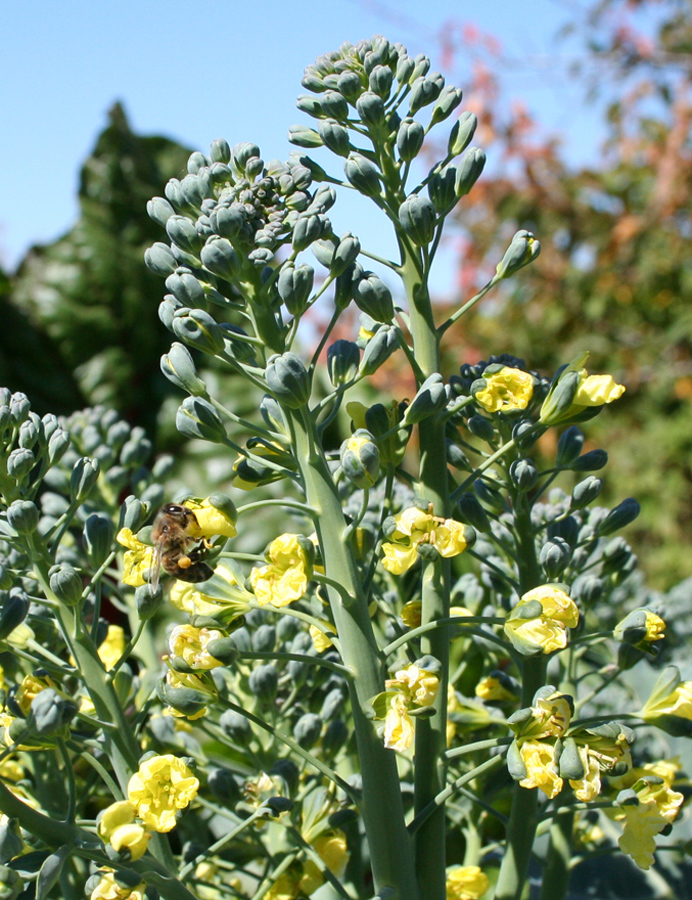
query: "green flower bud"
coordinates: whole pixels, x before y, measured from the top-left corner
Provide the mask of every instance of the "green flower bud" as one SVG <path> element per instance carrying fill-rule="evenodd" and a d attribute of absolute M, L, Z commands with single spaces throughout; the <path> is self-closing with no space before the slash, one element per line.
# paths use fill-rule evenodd
<path fill-rule="evenodd" d="M 578 427 L 573 425 L 566 429 L 559 438 L 556 459 L 556 466 L 569 468 L 579 456 L 582 450 L 584 441 L 584 434 Z"/>
<path fill-rule="evenodd" d="M 18 482 L 22 481 L 29 473 L 32 469 L 36 461 L 34 454 L 31 450 L 23 448 L 17 448 L 10 453 L 7 459 L 7 469 L 8 475 Z"/>
<path fill-rule="evenodd" d="M 145 263 L 149 269 L 158 275 L 165 278 L 172 274 L 178 266 L 178 262 L 169 246 L 161 242 L 155 242 L 153 246 L 145 251 L 144 257 Z"/>
<path fill-rule="evenodd" d="M 324 80 L 321 74 L 314 67 L 310 66 L 305 71 L 301 82 L 302 86 L 309 90 L 316 92 L 323 92 L 325 88 Z"/>
<path fill-rule="evenodd" d="M 527 492 L 533 489 L 538 481 L 539 473 L 535 465 L 532 460 L 524 458 L 516 460 L 511 464 L 509 472 L 511 481 L 514 488 L 522 492 Z"/>
<path fill-rule="evenodd" d="M 412 428 L 402 425 L 402 405 L 393 404 L 388 406 L 379 403 L 367 408 L 365 415 L 366 427 L 376 440 L 380 455 L 381 462 L 386 465 L 398 465 L 403 458 L 408 440 Z M 395 431 L 391 431 L 395 426 L 401 423 L 401 428 Z M 386 433 L 388 437 L 383 437 Z"/>
<path fill-rule="evenodd" d="M 641 508 L 639 502 L 633 498 L 627 498 L 610 511 L 604 520 L 602 520 L 596 529 L 596 536 L 603 537 L 609 535 L 634 521 L 639 515 Z"/>
<path fill-rule="evenodd" d="M 38 526 L 39 518 L 39 510 L 35 503 L 25 500 L 14 500 L 7 509 L 7 522 L 10 527 L 19 534 L 24 535 L 28 535 L 34 532 Z"/>
<path fill-rule="evenodd" d="M 554 537 L 544 544 L 541 550 L 539 559 L 545 573 L 547 582 L 557 581 L 568 565 L 572 556 L 572 549 L 565 539 L 559 537 Z"/>
<path fill-rule="evenodd" d="M 353 435 L 342 443 L 340 451 L 340 461 L 344 474 L 353 484 L 362 489 L 370 488 L 375 484 L 379 475 L 380 461 L 378 449 L 370 432 L 364 429 L 358 429 Z"/>
<path fill-rule="evenodd" d="M 322 733 L 323 722 L 319 715 L 312 713 L 305 713 L 299 718 L 294 727 L 293 732 L 294 739 L 303 749 L 310 750 L 318 741 Z"/>
<path fill-rule="evenodd" d="M 344 722 L 340 719 L 335 719 L 328 725 L 322 738 L 322 751 L 327 758 L 333 758 L 345 744 L 349 737 L 349 731 Z"/>
<path fill-rule="evenodd" d="M 56 464 L 62 458 L 70 443 L 70 438 L 67 432 L 60 428 L 53 433 L 50 438 L 48 444 L 48 461 L 51 466 Z"/>
<path fill-rule="evenodd" d="M 195 366 L 189 351 L 183 344 L 174 342 L 168 354 L 164 354 L 161 358 L 161 370 L 168 380 L 193 396 L 205 396 L 207 392 L 205 383 L 198 377 Z"/>
<path fill-rule="evenodd" d="M 210 219 L 212 226 L 217 234 L 232 241 L 237 239 L 244 231 L 246 220 L 240 204 L 234 204 L 230 206 L 218 206 L 211 212 Z M 182 296 L 180 298 L 185 305 L 192 305 L 193 298 L 188 299 Z M 179 296 L 173 287 L 168 287 L 178 296 Z"/>
<path fill-rule="evenodd" d="M 567 411 L 571 408 L 581 380 L 580 372 L 564 366 L 557 374 L 546 398 L 541 408 L 540 419 L 541 424 L 548 425 L 558 424 L 564 417 Z"/>
<path fill-rule="evenodd" d="M 356 262 L 351 265 L 338 276 L 335 283 L 335 287 L 334 304 L 339 308 L 345 308 L 350 302 L 353 297 L 356 285 L 363 275 L 363 270 L 359 263 Z"/>
<path fill-rule="evenodd" d="M 599 496 L 603 487 L 603 480 L 594 476 L 589 476 L 574 487 L 570 500 L 570 511 L 572 511 L 585 508 Z"/>
<path fill-rule="evenodd" d="M 271 704 L 275 700 L 278 689 L 278 674 L 276 668 L 271 664 L 264 664 L 256 667 L 251 673 L 249 677 L 249 688 L 251 692 L 262 704 L 267 705 Z"/>
<path fill-rule="evenodd" d="M 339 74 L 336 84 L 336 90 L 350 103 L 354 104 L 360 94 L 364 89 L 358 74 L 352 71 L 348 70 Z"/>
<path fill-rule="evenodd" d="M 571 737 L 567 737 L 562 744 L 562 750 L 559 757 L 559 773 L 562 778 L 575 781 L 579 781 L 585 777 L 586 771 L 575 740 Z"/>
<path fill-rule="evenodd" d="M 267 248 L 259 248 L 248 253 L 248 260 L 257 268 L 264 270 L 270 264 L 273 259 L 274 255 L 272 250 Z"/>
<path fill-rule="evenodd" d="M 147 506 L 131 494 L 126 498 L 121 507 L 119 521 L 119 529 L 128 528 L 135 533 L 138 531 L 149 512 Z"/>
<path fill-rule="evenodd" d="M 364 91 L 356 102 L 356 108 L 361 119 L 366 125 L 379 126 L 385 121 L 385 108 L 382 98 L 372 91 Z"/>
<path fill-rule="evenodd" d="M 239 272 L 240 264 L 238 257 L 233 247 L 228 239 L 216 236 L 212 236 L 201 250 L 200 256 L 202 263 L 210 272 L 232 282 Z"/>
<path fill-rule="evenodd" d="M 532 233 L 525 230 L 520 230 L 514 236 L 503 258 L 496 268 L 497 275 L 501 278 L 509 277 L 524 266 L 533 261 L 540 254 L 540 244 Z"/>
<path fill-rule="evenodd" d="M 310 95 L 299 95 L 296 100 L 296 107 L 314 118 L 321 118 L 324 114 L 320 100 Z"/>
<path fill-rule="evenodd" d="M 132 468 L 143 465 L 151 454 L 152 448 L 151 442 L 146 438 L 144 430 L 138 427 L 133 429 L 130 437 L 122 447 L 120 453 L 120 463 L 124 466 Z"/>
<path fill-rule="evenodd" d="M 211 768 L 208 772 L 207 783 L 216 801 L 220 803 L 227 808 L 233 809 L 241 798 L 241 794 L 240 787 L 234 775 L 230 770 L 223 768 Z"/>
<path fill-rule="evenodd" d="M 434 102 L 439 96 L 444 85 L 444 79 L 441 74 L 436 72 L 426 76 L 417 77 L 412 83 L 409 104 L 410 114 L 413 115 L 421 108 Z"/>
<path fill-rule="evenodd" d="M 188 397 L 183 402 L 176 413 L 176 428 L 187 437 L 198 438 L 216 443 L 224 443 L 227 437 L 225 429 L 216 410 L 209 401 L 201 397 Z"/>
<path fill-rule="evenodd" d="M 16 818 L 5 818 L 0 825 L 0 862 L 4 864 L 20 854 L 24 849 L 24 842 L 21 837 L 19 830 L 18 821 Z"/>
<path fill-rule="evenodd" d="M 225 345 L 222 329 L 209 313 L 202 309 L 189 309 L 183 308 L 174 314 L 172 322 L 172 329 L 175 335 L 189 345 L 212 356 L 223 352 Z"/>
<path fill-rule="evenodd" d="M 71 566 L 54 566 L 51 571 L 50 582 L 50 588 L 58 599 L 68 606 L 76 606 L 82 601 L 82 592 L 84 588 L 81 575 Z"/>
<path fill-rule="evenodd" d="M 360 351 L 356 343 L 342 339 L 331 344 L 327 351 L 327 368 L 332 385 L 336 388 L 344 385 L 355 379 L 360 361 Z"/>
<path fill-rule="evenodd" d="M 415 158 L 418 154 L 422 146 L 425 134 L 423 126 L 414 119 L 407 117 L 402 120 L 397 131 L 396 144 L 400 159 L 404 161 L 409 161 Z"/>
<path fill-rule="evenodd" d="M 459 156 L 466 148 L 472 139 L 476 129 L 478 122 L 476 115 L 469 111 L 465 111 L 459 117 L 455 123 L 450 134 L 448 145 L 448 154 L 451 156 Z"/>
<path fill-rule="evenodd" d="M 324 214 L 333 206 L 336 201 L 336 191 L 329 185 L 321 185 L 315 192 L 308 208 L 307 212 L 311 213 Z"/>
<path fill-rule="evenodd" d="M 381 325 L 366 345 L 359 368 L 359 374 L 365 377 L 372 375 L 392 354 L 398 348 L 398 330 L 392 325 Z"/>
<path fill-rule="evenodd" d="M 380 195 L 381 187 L 378 172 L 374 164 L 361 154 L 355 152 L 350 154 L 344 165 L 346 177 L 350 184 L 358 191 L 367 196 L 373 197 Z"/>
<path fill-rule="evenodd" d="M 455 468 L 464 471 L 471 471 L 472 468 L 467 456 L 460 446 L 453 440 L 447 439 L 445 445 L 447 462 Z"/>
<path fill-rule="evenodd" d="M 19 426 L 28 418 L 31 407 L 30 402 L 25 394 L 20 392 L 16 392 L 11 395 L 10 404 L 10 413 L 12 421 L 15 426 Z"/>
<path fill-rule="evenodd" d="M 232 710 L 226 710 L 221 716 L 219 720 L 219 724 L 223 732 L 235 743 L 243 747 L 248 745 L 252 738 L 252 733 L 249 721 L 246 717 Z"/>
<path fill-rule="evenodd" d="M 313 129 L 303 125 L 294 125 L 289 127 L 288 136 L 289 142 L 297 146 L 309 149 L 319 147 L 323 145 L 323 141 L 320 135 Z"/>
<path fill-rule="evenodd" d="M 447 390 L 441 374 L 435 372 L 422 383 L 413 400 L 406 410 L 401 424 L 408 425 L 413 425 L 445 408 L 448 400 Z"/>
<path fill-rule="evenodd" d="M 308 403 L 311 391 L 310 377 L 301 359 L 291 352 L 281 354 L 275 354 L 268 359 L 265 372 L 265 376 L 269 388 L 278 401 L 289 408 L 296 409 L 303 407 Z"/>
<path fill-rule="evenodd" d="M 172 687 L 165 683 L 160 683 L 157 688 L 157 692 L 161 700 L 178 712 L 182 713 L 186 717 L 193 717 L 201 712 L 205 708 L 212 698 L 209 693 L 191 688 Z"/>
<path fill-rule="evenodd" d="M 34 720 L 36 732 L 41 735 L 47 735 L 52 734 L 69 724 L 77 713 L 78 707 L 73 700 L 63 697 L 52 688 L 46 688 L 38 693 L 34 698 L 31 704 L 31 715 Z"/>
<path fill-rule="evenodd" d="M 161 605 L 163 598 L 163 592 L 159 584 L 154 592 L 151 584 L 145 584 L 138 587 L 135 591 L 135 604 L 138 616 L 141 621 L 149 621 L 156 613 Z"/>
<path fill-rule="evenodd" d="M 25 619 L 29 610 L 30 602 L 26 594 L 20 588 L 12 588 L 8 594 L 4 594 L 2 605 L 0 612 L 0 641 L 4 641 Z"/>
<path fill-rule="evenodd" d="M 84 527 L 84 544 L 88 560 L 94 569 L 99 568 L 104 562 L 111 550 L 114 537 L 114 526 L 110 517 L 102 513 L 94 513 L 87 518 Z"/>
<path fill-rule="evenodd" d="M 20 875 L 15 869 L 2 865 L 0 867 L 0 900 L 16 900 L 24 889 L 24 883 Z"/>
<path fill-rule="evenodd" d="M 99 474 L 99 461 L 84 455 L 74 464 L 70 478 L 70 498 L 72 502 L 84 502 L 91 492 L 96 484 Z"/>
<path fill-rule="evenodd" d="M 449 165 L 440 171 L 435 173 L 430 179 L 427 186 L 429 196 L 437 213 L 442 213 L 449 210 L 458 200 L 456 189 L 457 169 L 453 166 Z"/>
<path fill-rule="evenodd" d="M 39 438 L 40 430 L 42 430 L 40 419 L 38 421 L 38 425 L 30 418 L 21 424 L 19 429 L 18 440 L 18 444 L 19 448 L 31 450 L 34 446 Z M 29 416 L 36 416 L 33 412 Z"/>
<path fill-rule="evenodd" d="M 493 441 L 495 435 L 495 431 L 492 422 L 480 414 L 476 414 L 468 419 L 467 426 L 470 432 L 476 436 L 487 442 Z"/>
<path fill-rule="evenodd" d="M 431 118 L 431 123 L 436 124 L 448 118 L 452 111 L 458 107 L 462 99 L 462 90 L 450 85 L 443 89 L 432 111 Z"/>
<path fill-rule="evenodd" d="M 289 262 L 281 267 L 277 281 L 278 292 L 289 313 L 294 316 L 299 316 L 304 312 L 314 284 L 314 269 L 306 264 L 296 266 Z"/>
<path fill-rule="evenodd" d="M 173 215 L 168 220 L 165 227 L 169 237 L 178 247 L 191 253 L 196 256 L 202 246 L 203 240 L 197 231 L 194 223 L 188 217 L 177 215 Z"/>
<path fill-rule="evenodd" d="M 331 90 L 327 90 L 320 99 L 321 108 L 324 115 L 337 120 L 345 120 L 348 116 L 348 105 L 341 93 Z"/>
<path fill-rule="evenodd" d="M 414 59 L 414 66 L 409 77 L 409 84 L 413 85 L 418 79 L 426 75 L 430 68 L 430 60 L 425 54 L 418 54 Z"/>
<path fill-rule="evenodd" d="M 369 86 L 370 90 L 384 99 L 388 99 L 390 92 L 394 73 L 388 66 L 376 65 L 369 74 Z"/>
<path fill-rule="evenodd" d="M 570 467 L 574 472 L 595 471 L 604 468 L 607 464 L 608 460 L 608 456 L 607 452 L 601 449 L 595 449 L 580 456 Z"/>
<path fill-rule="evenodd" d="M 479 148 L 470 148 L 457 168 L 456 189 L 456 193 L 459 198 L 467 195 L 482 173 L 486 160 L 485 152 Z"/>
<path fill-rule="evenodd" d="M 302 251 L 331 230 L 331 226 L 328 219 L 322 215 L 312 214 L 305 214 L 298 217 L 293 227 L 292 244 L 295 251 Z"/>
<path fill-rule="evenodd" d="M 270 652 L 275 649 L 276 641 L 276 628 L 272 625 L 264 624 L 259 626 L 252 636 L 252 647 L 255 652 Z"/>
<path fill-rule="evenodd" d="M 462 494 L 457 503 L 459 511 L 459 517 L 464 523 L 468 523 L 478 532 L 489 534 L 491 530 L 490 522 L 485 510 L 479 501 L 475 493 L 471 491 L 467 491 Z"/>
<path fill-rule="evenodd" d="M 412 194 L 403 201 L 399 208 L 398 217 L 403 229 L 410 238 L 419 246 L 427 245 L 433 239 L 436 223 L 436 212 L 432 202 L 427 198 L 417 194 Z"/>
<path fill-rule="evenodd" d="M 212 161 L 228 164 L 231 159 L 231 151 L 228 142 L 222 138 L 220 139 L 216 139 L 211 143 L 210 154 Z"/>
<path fill-rule="evenodd" d="M 246 166 L 251 159 L 261 155 L 259 147 L 255 143 L 249 142 L 240 142 L 231 148 L 231 156 L 230 163 L 234 170 L 241 174 L 245 174 Z"/>
<path fill-rule="evenodd" d="M 391 322 L 394 316 L 394 309 L 391 292 L 381 279 L 373 272 L 365 271 L 354 287 L 353 298 L 360 309 L 376 321 L 386 323 Z"/>
<path fill-rule="evenodd" d="M 319 134 L 320 142 L 334 153 L 347 159 L 351 150 L 350 138 L 347 128 L 334 119 L 330 118 L 320 122 L 319 127 Z"/>

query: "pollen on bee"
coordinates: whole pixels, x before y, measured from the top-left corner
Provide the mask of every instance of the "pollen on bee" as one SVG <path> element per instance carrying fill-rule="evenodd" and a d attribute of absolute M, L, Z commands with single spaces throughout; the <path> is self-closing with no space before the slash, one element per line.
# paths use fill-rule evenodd
<path fill-rule="evenodd" d="M 177 562 L 178 568 L 186 569 L 190 567 L 193 563 L 192 559 L 188 556 L 181 556 Z"/>

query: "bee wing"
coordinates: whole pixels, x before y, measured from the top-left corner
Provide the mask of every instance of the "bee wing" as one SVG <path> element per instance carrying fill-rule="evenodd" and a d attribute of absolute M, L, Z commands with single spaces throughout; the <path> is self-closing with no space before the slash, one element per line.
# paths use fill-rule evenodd
<path fill-rule="evenodd" d="M 154 542 L 154 546 L 151 565 L 148 578 L 151 588 L 154 593 L 158 590 L 160 574 L 162 562 L 162 554 L 164 546 L 164 537 Z"/>

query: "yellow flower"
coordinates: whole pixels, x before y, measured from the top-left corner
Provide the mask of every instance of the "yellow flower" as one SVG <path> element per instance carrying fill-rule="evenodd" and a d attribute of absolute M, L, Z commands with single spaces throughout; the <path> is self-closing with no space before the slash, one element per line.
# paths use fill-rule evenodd
<path fill-rule="evenodd" d="M 611 375 L 588 375 L 587 369 L 581 369 L 579 373 L 581 379 L 576 393 L 573 400 L 573 405 L 579 407 L 595 407 L 610 403 L 622 396 L 626 389 L 624 385 L 617 384 Z"/>
<path fill-rule="evenodd" d="M 212 656 L 206 648 L 211 641 L 223 638 L 224 634 L 220 630 L 207 628 L 197 628 L 188 624 L 175 626 L 169 636 L 168 645 L 171 656 L 183 659 L 186 664 L 192 669 L 201 670 L 207 670 L 221 666 L 222 662 Z"/>
<path fill-rule="evenodd" d="M 20 650 L 26 649 L 29 643 L 35 639 L 35 634 L 32 628 L 25 622 L 18 625 L 5 639 L 6 642 Z"/>
<path fill-rule="evenodd" d="M 324 628 L 319 628 L 315 625 L 310 625 L 309 632 L 314 647 L 317 653 L 322 653 L 334 644 L 329 636 L 329 633 L 335 634 L 335 629 L 329 622 L 321 620 L 321 624 Z"/>
<path fill-rule="evenodd" d="M 50 677 L 40 678 L 33 674 L 29 674 L 24 677 L 17 690 L 15 697 L 17 703 L 25 716 L 29 715 L 32 703 L 36 696 L 42 691 L 48 688 L 52 688 L 56 689 L 56 685 Z"/>
<path fill-rule="evenodd" d="M 579 613 L 576 605 L 566 593 L 554 585 L 548 584 L 534 589 L 524 594 L 512 611 L 504 626 L 505 633 L 518 651 L 527 655 L 535 654 L 541 652 L 547 654 L 566 647 L 568 636 L 567 629 L 576 627 L 579 620 Z M 540 615 L 522 619 L 522 610 L 533 601 L 539 601 L 543 609 Z"/>
<path fill-rule="evenodd" d="M 405 668 L 395 672 L 395 678 L 386 680 L 385 685 L 386 689 L 402 691 L 407 699 L 407 704 L 420 708 L 431 706 L 435 701 L 439 688 L 440 683 L 437 675 L 414 664 L 409 664 Z"/>
<path fill-rule="evenodd" d="M 130 779 L 127 792 L 128 798 L 136 807 L 138 816 L 148 828 L 158 832 L 167 832 L 175 828 L 178 811 L 187 807 L 197 794 L 199 782 L 185 763 L 177 757 L 171 754 L 153 756 L 141 763 L 138 770 Z"/>
<path fill-rule="evenodd" d="M 460 554 L 467 546 L 466 532 L 463 524 L 452 519 L 443 519 L 411 506 L 394 517 L 395 527 L 390 536 L 390 541 L 382 544 L 384 556 L 382 564 L 385 569 L 393 574 L 401 574 L 408 570 L 415 563 L 420 545 L 427 544 L 434 546 L 441 556 L 448 558 Z"/>
<path fill-rule="evenodd" d="M 554 798 L 561 790 L 563 786 L 563 780 L 559 775 L 555 757 L 555 749 L 552 744 L 537 740 L 526 740 L 520 744 L 519 751 L 527 771 L 527 775 L 518 783 L 523 787 L 529 789 L 539 787 L 549 799 Z"/>
<path fill-rule="evenodd" d="M 643 710 L 643 718 L 656 718 L 660 716 L 671 715 L 684 719 L 692 720 L 692 681 L 685 681 L 679 683 L 675 689 L 662 698 L 652 696 L 646 704 Z"/>
<path fill-rule="evenodd" d="M 533 379 L 530 374 L 519 369 L 505 366 L 497 372 L 482 376 L 486 383 L 484 388 L 474 394 L 474 400 L 488 412 L 506 412 L 526 409 L 533 396 Z"/>
<path fill-rule="evenodd" d="M 338 879 L 342 878 L 350 855 L 347 849 L 346 837 L 340 829 L 335 829 L 318 837 L 310 843 L 327 867 Z M 299 883 L 299 888 L 303 895 L 310 895 L 324 884 L 325 880 L 321 870 L 313 860 L 309 859 L 303 863 L 303 873 Z"/>
<path fill-rule="evenodd" d="M 499 678 L 491 676 L 486 676 L 477 683 L 475 691 L 475 695 L 486 702 L 513 702 L 517 700 L 516 694 L 504 687 Z"/>
<path fill-rule="evenodd" d="M 278 607 L 282 607 L 300 599 L 306 592 L 311 573 L 311 561 L 304 545 L 299 539 L 299 535 L 285 533 L 270 543 L 267 553 L 270 563 L 266 566 L 253 568 L 250 575 L 250 582 L 258 603 L 262 605 L 271 604 Z"/>
<path fill-rule="evenodd" d="M 98 655 L 107 671 L 113 668 L 121 657 L 126 645 L 125 638 L 125 633 L 122 627 L 117 625 L 109 625 L 106 637 L 97 650 Z"/>
<path fill-rule="evenodd" d="M 122 582 L 133 587 L 137 587 L 145 584 L 147 580 L 147 575 L 152 566 L 154 550 L 153 546 L 145 544 L 137 539 L 129 528 L 123 528 L 118 533 L 116 539 L 118 543 L 127 548 L 123 558 L 123 569 Z"/>
<path fill-rule="evenodd" d="M 578 415 L 590 408 L 596 408 L 617 400 L 625 392 L 625 386 L 617 384 L 610 375 L 590 375 L 583 366 L 589 354 L 583 352 L 562 370 L 552 386 L 541 408 L 540 423 L 548 425 L 554 425 Z"/>
<path fill-rule="evenodd" d="M 199 501 L 188 498 L 182 505 L 194 512 L 199 528 L 199 537 L 208 539 L 215 536 L 222 536 L 228 538 L 233 538 L 238 534 L 234 521 L 228 513 L 214 506 L 209 497 Z"/>
<path fill-rule="evenodd" d="M 410 629 L 416 628 L 421 625 L 422 602 L 413 600 L 406 603 L 401 610 L 401 618 L 405 626 Z"/>
<path fill-rule="evenodd" d="M 118 854 L 126 850 L 128 850 L 132 861 L 139 859 L 146 851 L 150 837 L 150 835 L 143 826 L 135 823 L 136 811 L 134 804 L 129 801 L 119 801 L 112 804 L 101 813 L 98 821 L 97 832 L 104 842 L 108 842 Z"/>
<path fill-rule="evenodd" d="M 488 890 L 490 883 L 488 878 L 478 866 L 454 866 L 447 869 L 446 878 L 446 900 L 478 900 Z"/>
<path fill-rule="evenodd" d="M 646 633 L 644 640 L 648 643 L 652 643 L 665 638 L 665 630 L 666 624 L 663 619 L 651 611 L 647 610 L 645 623 Z"/>
<path fill-rule="evenodd" d="M 653 784 L 643 778 L 634 787 L 639 802 L 635 805 L 626 804 L 621 807 L 615 818 L 623 822 L 624 828 L 623 833 L 618 842 L 621 850 L 630 856 L 640 868 L 647 869 L 653 864 L 656 845 L 654 837 L 675 819 L 684 798 L 682 794 L 672 790 L 665 784 Z"/>
<path fill-rule="evenodd" d="M 590 752 L 589 746 L 584 744 L 577 747 L 577 751 L 584 770 L 584 774 L 581 779 L 570 779 L 569 784 L 573 789 L 577 799 L 584 802 L 594 801 L 601 791 L 601 767 L 598 759 L 594 753 Z"/>
<path fill-rule="evenodd" d="M 235 576 L 227 566 L 220 564 L 214 568 L 214 575 L 218 576 L 227 582 L 234 589 L 231 593 L 240 595 L 238 600 L 227 600 L 214 598 L 199 591 L 194 584 L 180 580 L 174 581 L 169 594 L 170 601 L 174 607 L 192 616 L 197 615 L 212 616 L 221 611 L 235 610 L 237 618 L 250 610 L 249 602 L 253 600 L 252 595 L 237 583 Z M 243 601 L 242 597 L 247 597 L 247 602 Z"/>
<path fill-rule="evenodd" d="M 385 719 L 384 734 L 384 747 L 400 752 L 407 750 L 413 742 L 414 730 L 413 720 L 408 713 L 408 704 L 405 696 L 398 692 L 391 697 Z"/>
<path fill-rule="evenodd" d="M 91 893 L 90 900 L 144 900 L 145 883 L 141 882 L 137 887 L 133 888 L 122 887 L 115 880 L 114 873 L 109 871 L 101 874 L 100 881 Z"/>

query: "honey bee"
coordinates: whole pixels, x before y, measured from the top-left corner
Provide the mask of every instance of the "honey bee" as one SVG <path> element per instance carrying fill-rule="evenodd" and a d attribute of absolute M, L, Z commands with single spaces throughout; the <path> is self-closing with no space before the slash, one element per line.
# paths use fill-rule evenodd
<path fill-rule="evenodd" d="M 194 583 L 205 581 L 213 575 L 213 570 L 203 559 L 211 545 L 198 537 L 199 527 L 194 511 L 184 506 L 169 502 L 159 510 L 152 526 L 152 538 L 154 546 L 153 560 L 149 578 L 153 591 L 158 590 L 160 571 L 162 567 L 169 574 L 183 581 Z"/>

